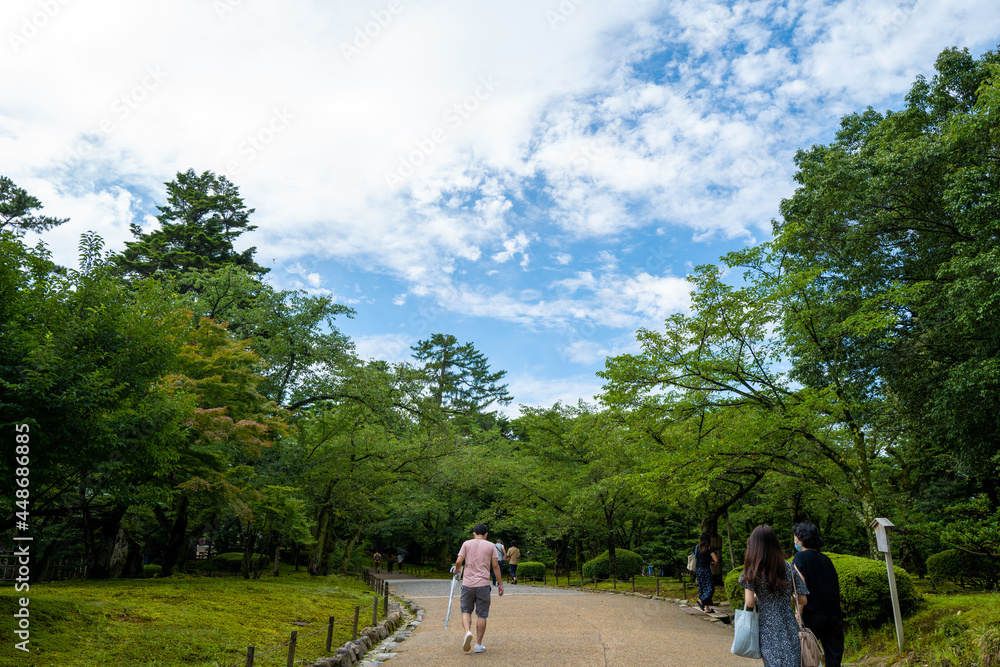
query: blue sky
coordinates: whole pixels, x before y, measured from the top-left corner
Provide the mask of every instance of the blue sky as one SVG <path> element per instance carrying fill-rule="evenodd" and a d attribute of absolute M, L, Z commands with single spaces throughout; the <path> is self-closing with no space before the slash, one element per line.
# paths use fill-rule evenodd
<path fill-rule="evenodd" d="M 153 4 L 110 0 L 7 0 L 0 12 L 0 81 L 0 171 L 43 201 L 45 213 L 73 220 L 43 237 L 61 263 L 74 265 L 79 234 L 95 229 L 113 250 L 123 247 L 133 220 L 150 228 L 166 182 L 187 168 L 225 173 L 239 186 L 259 229 L 247 238 L 276 286 L 332 296 L 357 310 L 357 318 L 341 323 L 363 357 L 403 361 L 416 341 L 444 332 L 475 344 L 507 378 L 517 406 L 591 400 L 601 387 L 595 375 L 608 355 L 634 351 L 637 328 L 661 328 L 665 316 L 688 308 L 687 272 L 727 252 L 767 238 L 781 198 L 792 194 L 795 150 L 831 140 L 842 115 L 866 108 L 898 108 L 916 75 L 932 76 L 936 54 L 950 46 L 967 47 L 976 56 L 1000 43 L 1000 15 L 992 1 L 720 2 L 554 0 L 477 3 L 452 1 L 184 0 Z"/>

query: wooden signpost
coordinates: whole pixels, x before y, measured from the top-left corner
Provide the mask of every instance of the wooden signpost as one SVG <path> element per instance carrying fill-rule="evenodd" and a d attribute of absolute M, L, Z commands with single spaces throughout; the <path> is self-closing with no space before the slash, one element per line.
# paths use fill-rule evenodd
<path fill-rule="evenodd" d="M 887 529 L 895 526 L 887 518 L 875 518 L 871 525 L 875 530 L 877 546 L 878 550 L 885 554 L 891 598 L 894 616 L 899 652 L 903 651 L 904 640 L 902 620 L 892 561 L 891 550 L 887 533 Z"/>

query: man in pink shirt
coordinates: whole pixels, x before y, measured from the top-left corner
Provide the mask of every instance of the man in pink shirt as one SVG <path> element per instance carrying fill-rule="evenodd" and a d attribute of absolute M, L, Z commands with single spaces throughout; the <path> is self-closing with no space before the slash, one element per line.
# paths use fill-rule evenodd
<path fill-rule="evenodd" d="M 471 617 L 474 609 L 477 615 L 475 652 L 480 653 L 486 650 L 483 640 L 486 628 L 491 599 L 490 571 L 493 571 L 498 581 L 498 591 L 500 596 L 505 595 L 495 545 L 487 540 L 487 525 L 480 523 L 473 527 L 473 539 L 465 541 L 460 550 L 452 572 L 458 572 L 465 565 L 460 601 L 464 628 L 466 632 L 463 642 L 463 650 L 467 652 L 472 646 Z"/>

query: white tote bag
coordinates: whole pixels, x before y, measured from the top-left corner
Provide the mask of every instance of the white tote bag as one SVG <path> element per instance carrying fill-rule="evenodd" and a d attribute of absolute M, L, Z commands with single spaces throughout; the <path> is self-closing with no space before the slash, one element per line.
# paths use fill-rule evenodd
<path fill-rule="evenodd" d="M 753 610 L 739 609 L 734 610 L 734 641 L 730 652 L 738 656 L 756 659 L 761 659 L 760 646 L 759 617 L 756 606 Z"/>

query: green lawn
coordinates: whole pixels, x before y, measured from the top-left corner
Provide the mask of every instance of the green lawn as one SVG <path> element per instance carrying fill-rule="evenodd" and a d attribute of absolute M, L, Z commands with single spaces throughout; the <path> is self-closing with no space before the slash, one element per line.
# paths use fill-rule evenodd
<path fill-rule="evenodd" d="M 71 665 L 81 667 L 118 665 L 131 667 L 222 666 L 244 663 L 247 644 L 254 644 L 258 655 L 289 640 L 291 630 L 298 630 L 300 638 L 295 658 L 315 658 L 324 654 L 326 630 L 306 639 L 307 635 L 325 627 L 331 614 L 337 619 L 334 648 L 351 638 L 352 622 L 355 605 L 370 606 L 374 597 L 370 589 L 353 577 L 310 577 L 305 573 L 288 573 L 276 578 L 265 576 L 258 580 L 183 575 L 162 579 L 103 581 L 74 581 L 33 584 L 28 592 L 30 616 L 30 654 L 14 649 L 16 638 L 10 630 L 18 599 L 25 596 L 7 585 L 0 594 L 6 628 L 0 635 L 0 664 L 23 666 Z M 256 665 L 285 665 L 286 649 L 258 658 Z M 371 608 L 361 613 L 359 628 L 371 624 Z M 293 625 L 293 621 L 306 621 L 306 626 Z"/>

